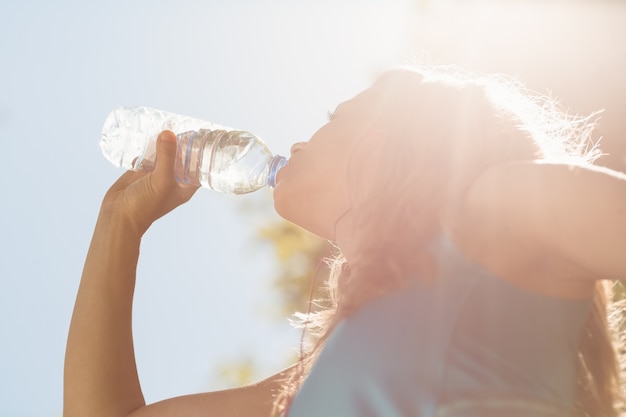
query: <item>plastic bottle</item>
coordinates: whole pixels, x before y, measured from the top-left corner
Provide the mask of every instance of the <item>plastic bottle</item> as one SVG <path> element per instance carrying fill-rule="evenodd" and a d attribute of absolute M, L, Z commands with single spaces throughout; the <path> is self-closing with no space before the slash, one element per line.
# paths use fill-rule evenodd
<path fill-rule="evenodd" d="M 107 117 L 103 127 L 100 145 L 104 156 L 116 166 L 134 170 L 151 171 L 154 167 L 156 156 L 156 138 L 162 130 L 172 130 L 177 134 L 178 140 L 175 173 L 178 182 L 200 186 L 231 194 L 242 194 L 255 191 L 268 184 L 272 189 L 276 184 L 276 174 L 287 162 L 286 158 L 279 155 L 273 156 L 262 140 L 249 132 L 241 131 L 193 118 L 146 107 L 117 107 Z"/>

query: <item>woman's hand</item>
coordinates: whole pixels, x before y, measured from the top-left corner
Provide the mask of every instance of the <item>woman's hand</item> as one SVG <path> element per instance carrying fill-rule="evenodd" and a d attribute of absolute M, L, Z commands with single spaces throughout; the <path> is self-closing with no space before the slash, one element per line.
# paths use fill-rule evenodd
<path fill-rule="evenodd" d="M 105 196 L 101 209 L 101 216 L 111 216 L 117 220 L 121 220 L 139 235 L 143 235 L 154 221 L 190 199 L 198 188 L 176 182 L 174 171 L 177 148 L 177 139 L 174 133 L 170 131 L 162 131 L 157 140 L 157 157 L 154 171 L 150 172 L 127 171 L 113 184 Z"/>

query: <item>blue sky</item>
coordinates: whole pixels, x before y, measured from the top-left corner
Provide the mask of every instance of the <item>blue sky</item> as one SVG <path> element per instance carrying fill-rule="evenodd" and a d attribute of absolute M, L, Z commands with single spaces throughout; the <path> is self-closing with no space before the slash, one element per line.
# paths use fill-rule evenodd
<path fill-rule="evenodd" d="M 84 259 L 103 194 L 120 173 L 99 154 L 98 139 L 105 116 L 116 105 L 146 105 L 248 130 L 262 136 L 274 152 L 286 154 L 292 141 L 306 140 L 324 121 L 327 111 L 367 86 L 377 72 L 390 65 L 404 62 L 406 55 L 406 21 L 415 10 L 411 1 L 255 1 L 143 0 L 95 2 L 0 1 L 0 138 L 2 160 L 0 171 L 0 416 L 60 416 L 62 407 L 62 369 L 67 330 Z M 202 190 L 185 206 L 158 222 L 145 237 L 139 262 L 134 321 L 139 372 L 148 402 L 172 396 L 219 388 L 215 374 L 219 366 L 245 356 L 254 359 L 263 374 L 279 370 L 297 345 L 298 333 L 274 315 L 275 296 L 269 286 L 275 270 L 270 248 L 255 241 L 257 227 L 275 218 L 267 189 L 252 195 L 235 197 Z"/>

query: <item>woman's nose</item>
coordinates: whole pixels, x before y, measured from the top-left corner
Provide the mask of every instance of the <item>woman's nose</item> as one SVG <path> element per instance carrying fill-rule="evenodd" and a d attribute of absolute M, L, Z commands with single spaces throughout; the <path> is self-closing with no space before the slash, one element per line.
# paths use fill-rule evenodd
<path fill-rule="evenodd" d="M 291 156 L 292 156 L 297 152 L 303 149 L 303 147 L 307 144 L 304 142 L 296 142 L 291 146 L 290 151 Z"/>

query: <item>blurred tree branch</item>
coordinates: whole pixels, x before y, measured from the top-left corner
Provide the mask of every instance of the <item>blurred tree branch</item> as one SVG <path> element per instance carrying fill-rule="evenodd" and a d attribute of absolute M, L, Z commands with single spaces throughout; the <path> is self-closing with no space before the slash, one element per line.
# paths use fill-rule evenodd
<path fill-rule="evenodd" d="M 281 301 L 280 309 L 282 314 L 289 315 L 299 311 L 303 312 L 309 310 L 309 301 L 315 301 L 310 308 L 314 311 L 325 306 L 323 290 L 329 271 L 328 267 L 324 260 L 333 254 L 333 247 L 327 242 L 291 223 L 283 220 L 279 220 L 259 229 L 259 237 L 272 245 L 278 264 L 278 275 L 273 285 L 280 295 Z"/>

